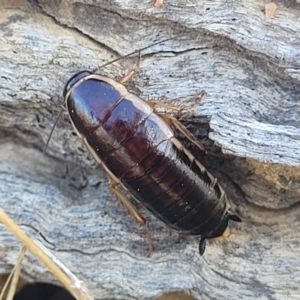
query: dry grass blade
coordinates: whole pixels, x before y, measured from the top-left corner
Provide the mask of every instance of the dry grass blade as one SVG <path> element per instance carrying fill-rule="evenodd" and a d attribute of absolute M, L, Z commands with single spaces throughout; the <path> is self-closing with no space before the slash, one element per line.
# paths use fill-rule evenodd
<path fill-rule="evenodd" d="M 12 270 L 6 281 L 5 285 L 4 285 L 0 295 L 0 300 L 4 299 L 5 292 L 8 290 L 6 298 L 6 300 L 12 300 L 15 294 L 17 287 L 18 282 L 20 277 L 20 274 L 22 266 L 22 262 L 27 249 L 25 246 L 23 246 L 18 257 L 18 260 L 16 264 Z"/>
<path fill-rule="evenodd" d="M 93 297 L 83 283 L 64 266 L 51 254 L 49 250 L 45 250 L 45 248 L 40 246 L 40 244 L 35 242 L 27 236 L 13 220 L 0 208 L 0 220 L 36 257 L 45 264 L 45 265 L 58 279 L 75 298 L 79 300 L 93 300 Z"/>

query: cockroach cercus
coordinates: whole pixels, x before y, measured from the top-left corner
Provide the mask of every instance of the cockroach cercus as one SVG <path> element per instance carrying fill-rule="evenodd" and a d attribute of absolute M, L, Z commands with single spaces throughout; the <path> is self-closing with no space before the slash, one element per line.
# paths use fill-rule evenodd
<path fill-rule="evenodd" d="M 75 131 L 100 165 L 106 172 L 109 178 L 111 191 L 123 204 L 135 219 L 146 228 L 150 251 L 152 250 L 152 245 L 150 233 L 144 218 L 138 210 L 118 187 L 124 190 L 170 228 L 184 235 L 200 236 L 199 251 L 201 256 L 205 249 L 205 239 L 221 236 L 227 227 L 230 219 L 240 223 L 241 219 L 236 215 L 231 213 L 229 205 L 225 192 L 219 183 L 182 143 L 176 138 L 174 132 L 177 130 L 203 151 L 203 147 L 195 138 L 177 119 L 168 114 L 158 114 L 153 106 L 158 105 L 169 107 L 169 105 L 156 101 L 145 101 L 130 92 L 123 84 L 127 81 L 136 73 L 139 66 L 139 61 L 136 68 L 132 70 L 119 82 L 91 71 L 82 71 L 74 75 L 66 84 L 63 94 L 67 111 Z M 166 39 L 129 54 L 126 57 L 163 42 L 171 39 Z M 100 68 L 125 57 L 124 56 L 103 65 Z"/>

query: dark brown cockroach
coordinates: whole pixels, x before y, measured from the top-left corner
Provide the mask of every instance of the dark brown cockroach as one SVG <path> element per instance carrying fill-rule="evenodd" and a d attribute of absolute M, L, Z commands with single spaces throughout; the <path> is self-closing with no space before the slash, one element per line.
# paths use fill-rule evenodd
<path fill-rule="evenodd" d="M 206 169 L 181 143 L 174 135 L 174 130 L 178 130 L 194 143 L 200 145 L 181 123 L 167 114 L 159 115 L 154 109 L 155 102 L 146 102 L 128 91 L 122 83 L 131 78 L 134 72 L 129 73 L 121 82 L 87 71 L 83 71 L 76 74 L 69 80 L 64 89 L 64 99 L 69 116 L 75 130 L 94 157 L 98 161 L 109 176 L 111 190 L 137 220 L 141 224 L 146 225 L 146 221 L 137 209 L 117 187 L 120 186 L 170 228 L 182 234 L 200 236 L 199 251 L 201 256 L 205 249 L 205 239 L 217 237 L 223 234 L 230 220 L 241 222 L 239 217 L 231 213 L 226 195 L 217 180 Z"/>

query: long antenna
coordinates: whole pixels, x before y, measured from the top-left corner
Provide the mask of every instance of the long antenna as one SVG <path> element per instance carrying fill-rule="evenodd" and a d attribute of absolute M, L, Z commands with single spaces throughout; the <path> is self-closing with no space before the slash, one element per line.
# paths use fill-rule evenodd
<path fill-rule="evenodd" d="M 175 39 L 182 36 L 183 35 L 179 35 L 174 37 L 173 37 L 162 40 L 149 45 L 134 51 L 123 56 L 117 58 L 102 65 L 92 70 L 91 72 L 94 73 L 98 70 L 104 67 L 122 59 L 128 57 L 132 55 L 140 52 L 144 50 L 152 47 L 158 44 L 164 43 L 164 42 Z"/>

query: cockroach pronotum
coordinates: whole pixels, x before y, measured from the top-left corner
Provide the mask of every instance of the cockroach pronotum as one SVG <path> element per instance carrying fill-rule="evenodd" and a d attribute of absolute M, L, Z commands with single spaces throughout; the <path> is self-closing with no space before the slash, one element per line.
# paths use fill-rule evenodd
<path fill-rule="evenodd" d="M 65 86 L 63 93 L 67 110 L 75 131 L 98 162 L 109 176 L 111 190 L 140 224 L 144 225 L 147 231 L 150 251 L 152 247 L 150 234 L 145 220 L 138 210 L 118 187 L 119 185 L 136 200 L 170 228 L 182 234 L 200 236 L 199 251 L 201 256 L 205 249 L 205 239 L 221 236 L 227 227 L 229 219 L 240 223 L 241 219 L 236 215 L 231 213 L 226 194 L 218 182 L 182 143 L 175 137 L 174 130 L 178 131 L 203 150 L 202 146 L 190 132 L 175 118 L 167 114 L 158 114 L 154 108 L 158 101 L 145 101 L 128 91 L 123 84 L 131 78 L 138 69 L 139 63 L 136 68 L 132 71 L 119 82 L 104 76 L 88 71 L 82 71 L 74 75 Z M 156 43 L 125 56 L 139 52 L 158 43 Z"/>

